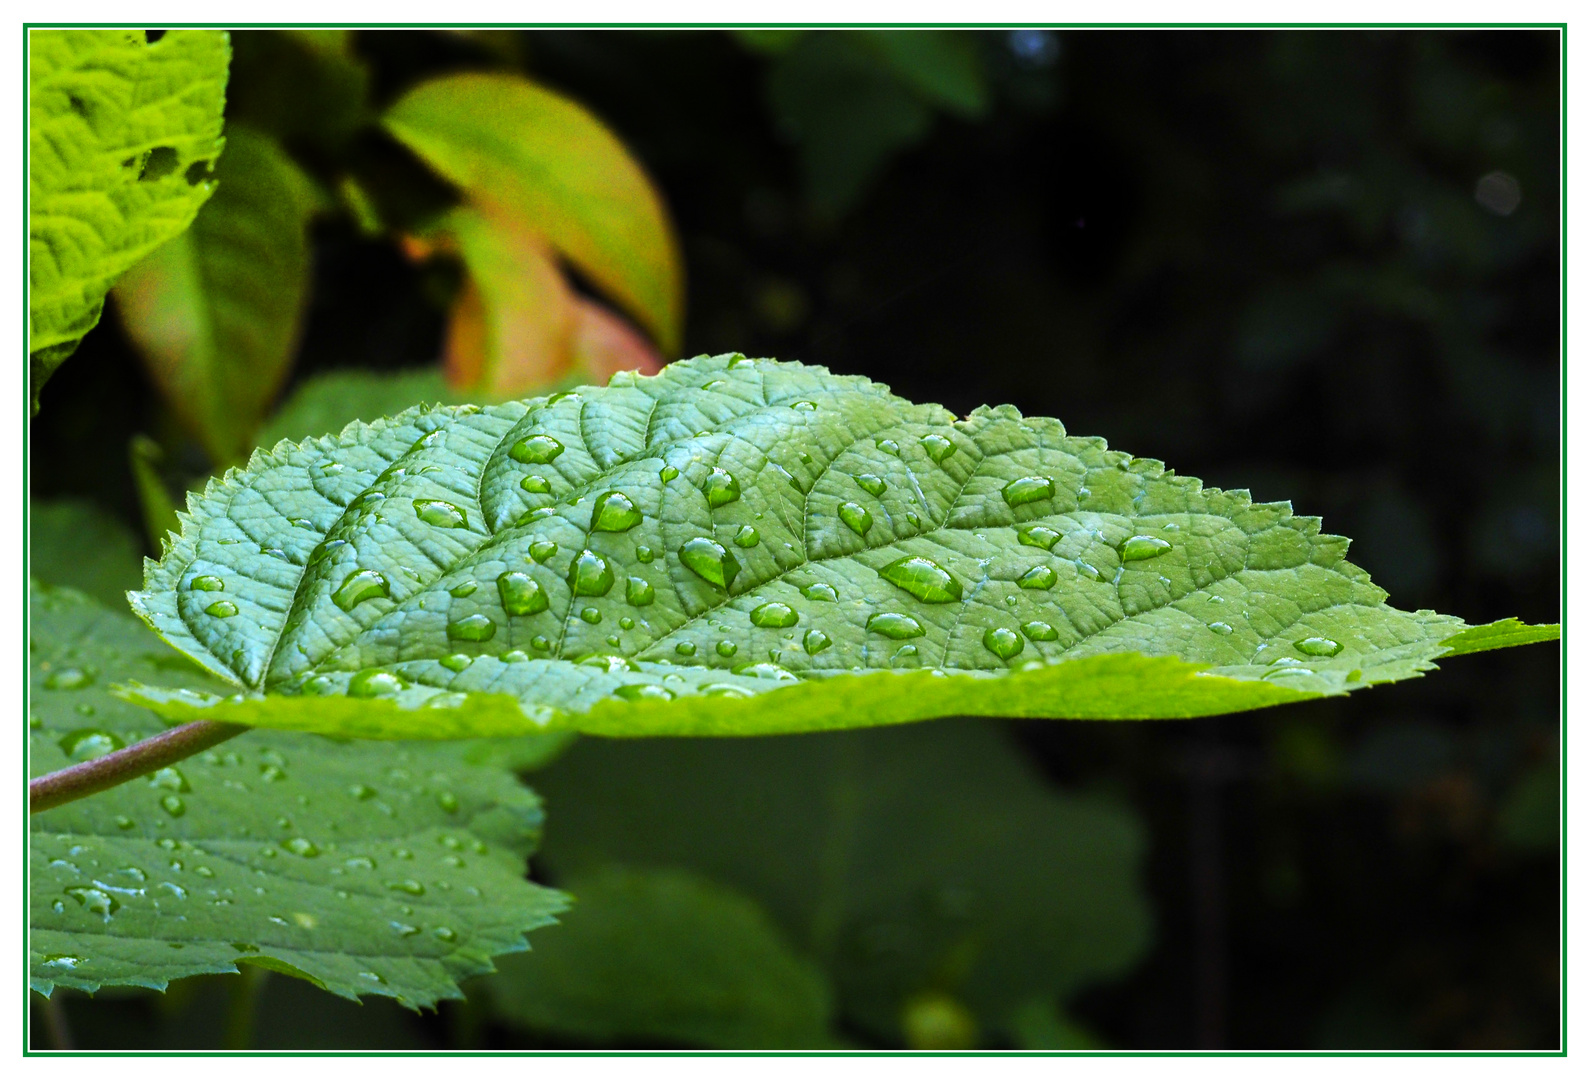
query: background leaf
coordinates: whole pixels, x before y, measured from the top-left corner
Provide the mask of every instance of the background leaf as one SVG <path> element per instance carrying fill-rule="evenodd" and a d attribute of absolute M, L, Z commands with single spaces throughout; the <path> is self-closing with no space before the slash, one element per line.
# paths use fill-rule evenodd
<path fill-rule="evenodd" d="M 309 277 L 308 220 L 315 203 L 310 182 L 270 137 L 234 124 L 228 128 L 228 150 L 217 167 L 218 190 L 184 234 L 163 246 L 130 270 L 116 287 L 117 310 L 123 326 L 167 400 L 217 464 L 240 462 L 254 443 L 254 431 L 289 371 L 300 332 Z"/>
<path fill-rule="evenodd" d="M 275 413 L 263 424 L 258 437 L 260 446 L 270 449 L 283 439 L 301 440 L 312 436 L 335 435 L 350 423 L 365 417 L 395 415 L 420 404 L 463 404 L 457 393 L 449 388 L 440 368 L 390 372 L 343 370 L 314 375 L 297 384 Z"/>
<path fill-rule="evenodd" d="M 177 28 L 148 44 L 142 30 L 58 28 L 29 30 L 29 342 L 34 410 L 43 384 L 98 319 L 106 293 L 116 278 L 149 252 L 186 228 L 214 188 L 206 177 L 222 149 L 221 128 L 229 49 L 227 34 L 217 30 Z"/>
<path fill-rule="evenodd" d="M 752 734 L 898 722 L 960 713 L 1087 718 L 1187 717 L 1334 694 L 1427 671 L 1463 622 L 1431 612 L 1398 612 L 1344 555 L 1347 543 L 1281 503 L 1253 504 L 1246 492 L 1223 492 L 1006 407 L 976 410 L 966 419 L 897 398 L 870 381 L 804 366 L 724 356 L 675 363 L 656 378 L 617 376 L 610 386 L 498 406 L 425 409 L 263 455 L 191 500 L 180 540 L 149 573 L 133 607 L 162 636 L 222 677 L 273 696 L 231 702 L 154 692 L 138 697 L 163 712 L 363 736 L 445 737 L 503 735 L 562 727 L 611 734 Z M 218 582 L 227 602 L 219 615 L 198 579 Z M 766 691 L 781 694 L 778 707 L 742 700 Z"/>
<path fill-rule="evenodd" d="M 829 992 L 820 972 L 790 949 L 759 905 L 733 890 L 678 870 L 639 870 L 608 866 L 568 881 L 577 906 L 553 931 L 538 937 L 535 953 L 504 960 L 497 975 L 469 984 L 470 994 L 482 993 L 498 1016 L 507 1022 L 596 1043 L 641 1046 L 697 1046 L 725 1049 L 797 1049 L 833 1046 L 828 1030 Z"/>
<path fill-rule="evenodd" d="M 524 865 L 539 836 L 541 813 L 537 798 L 501 768 L 468 765 L 451 747 L 331 743 L 315 737 L 250 732 L 211 751 L 103 793 L 30 817 L 30 957 L 32 986 L 47 995 L 57 985 L 91 991 L 116 984 L 163 988 L 169 980 L 249 963 L 306 979 L 345 998 L 377 993 L 414 1008 L 459 995 L 456 981 L 491 969 L 491 955 L 524 949 L 523 932 L 548 924 L 565 903 L 559 894 L 524 881 Z M 207 680 L 130 618 L 102 609 L 75 591 L 35 588 L 31 596 L 29 775 L 45 774 L 158 732 L 158 719 L 105 693 L 113 680 L 176 672 L 202 686 Z"/>
<path fill-rule="evenodd" d="M 537 779 L 552 811 L 542 860 L 556 880 L 574 882 L 608 864 L 684 868 L 744 891 L 766 905 L 793 942 L 818 961 L 834 981 L 843 1018 L 886 1044 L 903 1042 L 902 1013 L 913 996 L 929 991 L 967 1002 L 988 1031 L 1009 1033 L 1015 1010 L 1033 995 L 1070 996 L 1085 984 L 1126 971 L 1147 948 L 1150 919 L 1136 879 L 1143 835 L 1133 815 L 1111 799 L 1056 793 L 1016 755 L 998 726 L 948 721 L 899 729 L 756 740 L 615 742 L 585 739 Z"/>
<path fill-rule="evenodd" d="M 464 190 L 471 202 L 513 213 L 547 237 L 553 246 L 646 327 L 664 353 L 672 354 L 679 344 L 683 297 L 679 255 L 663 203 L 641 168 L 604 125 L 579 105 L 514 75 L 462 74 L 432 80 L 407 93 L 384 116 L 386 128 L 440 174 Z"/>
<path fill-rule="evenodd" d="M 139 587 L 142 580 L 143 544 L 127 526 L 87 501 L 75 499 L 47 500 L 29 499 L 28 569 L 30 576 L 46 582 L 68 586 L 117 611 L 126 611 L 126 593 Z"/>

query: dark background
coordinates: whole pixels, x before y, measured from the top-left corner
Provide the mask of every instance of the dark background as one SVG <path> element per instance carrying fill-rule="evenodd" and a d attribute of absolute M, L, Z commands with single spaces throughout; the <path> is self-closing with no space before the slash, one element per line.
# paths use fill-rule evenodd
<path fill-rule="evenodd" d="M 372 68 L 377 107 L 424 75 L 485 65 L 514 66 L 586 103 L 621 135 L 662 187 L 683 241 L 689 290 L 685 353 L 741 351 L 870 375 L 907 397 L 965 410 L 1005 401 L 1222 487 L 1243 487 L 1324 519 L 1401 608 L 1433 607 L 1477 623 L 1512 615 L 1533 623 L 1560 619 L 1559 36 L 1549 31 L 996 31 L 976 35 L 990 99 L 978 117 L 937 110 L 920 136 L 899 142 L 846 206 L 814 195 L 811 153 L 765 91 L 772 61 L 723 32 L 500 32 L 474 39 L 416 31 L 362 31 L 356 47 Z M 1555 783 L 1560 668 L 1557 650 L 1542 646 L 1455 660 L 1439 675 L 1337 700 L 1187 724 L 1015 724 L 1023 748 L 1060 784 L 1122 793 L 1146 820 L 1152 839 L 1144 874 L 1157 920 L 1153 950 L 1129 977 L 1085 992 L 1072 1012 L 1110 1046 L 1551 1048 L 1559 1041 L 1559 882 Z M 296 377 L 340 367 L 403 368 L 436 361 L 448 286 L 340 220 L 316 230 L 314 297 Z M 137 505 L 122 449 L 133 434 L 171 426 L 110 318 L 50 383 L 31 433 L 33 494 L 89 496 L 136 524 Z M 436 1037 L 438 1019 L 392 1019 L 422 1045 Z"/>

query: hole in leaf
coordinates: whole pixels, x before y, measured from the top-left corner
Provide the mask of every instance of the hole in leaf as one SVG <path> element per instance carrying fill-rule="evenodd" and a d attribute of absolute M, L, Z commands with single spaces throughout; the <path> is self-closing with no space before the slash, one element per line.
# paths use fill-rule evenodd
<path fill-rule="evenodd" d="M 145 30 L 146 43 L 153 45 L 166 35 L 167 31 L 155 29 L 156 30 Z"/>
<path fill-rule="evenodd" d="M 139 177 L 139 181 L 156 181 L 172 173 L 178 165 L 178 156 L 174 147 L 162 146 L 153 149 L 146 155 Z"/>
<path fill-rule="evenodd" d="M 212 168 L 213 163 L 209 161 L 195 161 L 189 165 L 184 174 L 187 183 L 192 187 L 209 178 L 213 175 Z"/>

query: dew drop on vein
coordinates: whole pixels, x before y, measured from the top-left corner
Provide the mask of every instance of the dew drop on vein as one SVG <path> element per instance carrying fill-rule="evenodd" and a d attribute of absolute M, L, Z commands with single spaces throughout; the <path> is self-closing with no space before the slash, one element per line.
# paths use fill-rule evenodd
<path fill-rule="evenodd" d="M 960 600 L 963 595 L 963 586 L 949 571 L 932 560 L 921 556 L 909 556 L 894 561 L 878 570 L 879 576 L 923 602 L 933 604 L 948 603 Z"/>
<path fill-rule="evenodd" d="M 848 501 L 839 505 L 837 513 L 840 519 L 852 532 L 859 536 L 863 536 L 872 528 L 873 520 L 870 512 L 855 502 Z"/>
<path fill-rule="evenodd" d="M 336 606 L 345 612 L 350 612 L 355 606 L 369 599 L 390 597 L 388 581 L 382 573 L 369 569 L 360 569 L 350 573 L 332 595 L 332 600 Z"/>

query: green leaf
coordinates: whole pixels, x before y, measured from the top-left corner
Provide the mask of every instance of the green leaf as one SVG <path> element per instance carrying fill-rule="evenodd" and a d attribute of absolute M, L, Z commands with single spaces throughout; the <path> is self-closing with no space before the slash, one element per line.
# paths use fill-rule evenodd
<path fill-rule="evenodd" d="M 1482 626 L 1468 628 L 1442 642 L 1447 651 L 1441 656 L 1453 656 L 1519 645 L 1558 640 L 1560 636 L 1560 628 L 1556 625 L 1531 625 L 1522 623 L 1513 617 Z"/>
<path fill-rule="evenodd" d="M 535 795 L 500 768 L 468 765 L 453 744 L 336 744 L 320 737 L 252 732 L 169 769 L 30 818 L 30 963 L 33 988 L 47 994 L 57 985 L 89 991 L 122 984 L 163 989 L 169 980 L 249 963 L 309 980 L 340 996 L 385 995 L 414 1008 L 459 995 L 457 980 L 491 970 L 490 956 L 524 949 L 523 932 L 548 924 L 564 904 L 561 895 L 524 881 L 524 865 L 539 836 L 542 815 Z M 129 617 L 108 612 L 70 590 L 35 589 L 31 597 L 29 774 L 45 774 L 160 731 L 157 718 L 106 693 L 107 684 L 129 677 L 179 677 L 195 685 L 213 685 Z"/>
<path fill-rule="evenodd" d="M 98 321 L 106 293 L 120 275 L 148 253 L 186 229 L 215 186 L 206 177 L 222 148 L 221 129 L 229 50 L 227 34 L 213 29 L 175 29 L 149 44 L 142 30 L 69 28 L 29 31 L 29 348 L 34 412 L 45 381 Z"/>
<path fill-rule="evenodd" d="M 307 437 L 338 433 L 360 418 L 394 415 L 419 404 L 461 404 L 465 402 L 448 386 L 439 367 L 395 372 L 340 370 L 310 376 L 295 387 L 277 411 L 264 424 L 259 433 L 260 444 L 268 448 L 284 439 L 301 440 Z"/>
<path fill-rule="evenodd" d="M 877 29 L 854 35 L 855 42 L 868 46 L 880 56 L 900 81 L 925 100 L 963 118 L 976 118 L 987 110 L 988 92 L 978 47 L 978 38 L 960 31 L 920 29 Z"/>
<path fill-rule="evenodd" d="M 1334 694 L 1427 671 L 1465 624 L 1452 616 L 1395 610 L 1316 519 L 1212 488 L 1005 406 L 957 419 L 939 406 L 910 404 L 870 381 L 811 367 L 725 356 L 675 363 L 656 378 L 619 374 L 609 386 L 489 407 L 419 409 L 329 438 L 279 446 L 190 499 L 181 537 L 149 573 L 133 607 L 162 636 L 216 674 L 249 690 L 239 701 L 135 689 L 128 692 L 173 719 L 196 716 L 346 735 L 443 738 L 571 729 L 610 735 L 761 734 L 893 723 L 959 714 L 1086 718 L 1194 717 Z M 193 590 L 200 575 L 223 583 L 226 615 L 210 610 L 220 595 Z"/>
<path fill-rule="evenodd" d="M 725 1049 L 797 1049 L 835 1045 L 828 1032 L 829 994 L 820 971 L 791 951 L 763 909 L 739 893 L 682 871 L 607 867 L 567 882 L 577 904 L 556 929 L 538 937 L 535 953 L 504 959 L 499 974 L 470 985 L 471 997 L 483 992 L 501 1020 L 594 1043 L 660 1044 Z"/>
<path fill-rule="evenodd" d="M 953 998 L 972 1008 L 986 1031 L 1007 1030 L 1016 1007 L 1040 993 L 1052 1000 L 1130 969 L 1148 945 L 1149 911 L 1136 877 L 1145 836 L 1135 816 L 1111 799 L 1060 793 L 1038 777 L 997 726 L 970 721 L 947 721 L 907 728 L 756 740 L 584 740 L 536 779 L 552 810 L 540 864 L 573 882 L 609 863 L 679 867 L 741 890 L 764 904 L 793 942 L 818 961 L 833 979 L 844 1018 L 885 1042 L 904 1042 L 904 1013 L 922 997 Z"/>
<path fill-rule="evenodd" d="M 126 611 L 126 593 L 141 585 L 143 549 L 138 537 L 121 521 L 91 503 L 78 499 L 42 500 L 29 499 L 29 575 L 45 583 L 72 587 L 115 609 Z"/>
<path fill-rule="evenodd" d="M 216 463 L 241 462 L 254 443 L 252 435 L 288 372 L 299 338 L 309 279 L 308 221 L 314 204 L 309 181 L 271 138 L 236 124 L 228 128 L 228 150 L 217 165 L 218 190 L 183 235 L 162 246 L 123 276 L 115 291 L 120 321 L 166 399 Z"/>
<path fill-rule="evenodd" d="M 680 337 L 683 296 L 681 261 L 662 200 L 638 163 L 601 122 L 576 103 L 514 75 L 475 73 L 449 76 L 425 82 L 401 98 L 383 118 L 389 131 L 476 203 L 509 208 L 541 231 L 560 252 L 643 324 L 665 354 L 673 354 Z"/>

